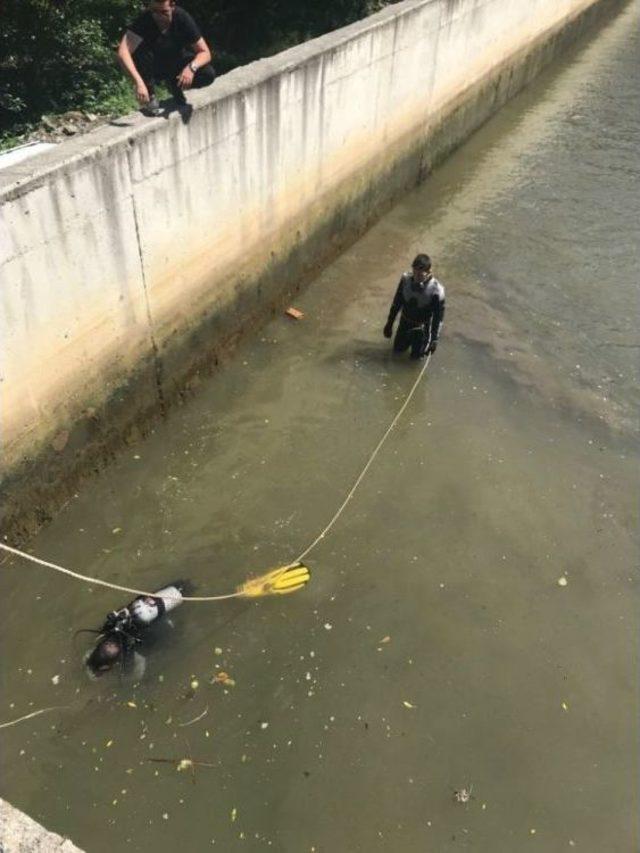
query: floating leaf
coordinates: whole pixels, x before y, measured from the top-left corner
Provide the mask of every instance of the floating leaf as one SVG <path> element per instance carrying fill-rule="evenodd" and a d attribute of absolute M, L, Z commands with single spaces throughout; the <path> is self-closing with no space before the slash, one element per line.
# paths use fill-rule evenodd
<path fill-rule="evenodd" d="M 294 319 L 301 319 L 304 317 L 304 313 L 298 309 L 294 307 L 290 307 L 286 309 L 285 314 L 290 317 Z"/>
<path fill-rule="evenodd" d="M 221 672 L 216 673 L 211 680 L 211 683 L 219 683 L 225 686 L 233 687 L 236 683 L 234 679 L 227 673 L 223 671 L 219 671 Z"/>

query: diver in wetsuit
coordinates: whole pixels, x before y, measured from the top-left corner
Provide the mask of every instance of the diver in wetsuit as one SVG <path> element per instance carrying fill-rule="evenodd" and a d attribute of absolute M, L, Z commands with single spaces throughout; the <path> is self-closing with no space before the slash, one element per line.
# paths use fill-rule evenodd
<path fill-rule="evenodd" d="M 394 352 L 401 353 L 410 348 L 410 358 L 419 359 L 435 352 L 445 312 L 445 291 L 443 285 L 431 273 L 432 262 L 427 254 L 418 254 L 413 262 L 411 272 L 406 272 L 402 275 L 395 294 L 383 332 L 385 337 L 391 338 L 393 331 L 393 325 L 397 315 L 401 312 L 399 323 L 393 345 Z"/>
<path fill-rule="evenodd" d="M 136 677 L 142 677 L 146 662 L 137 649 L 150 637 L 150 631 L 164 618 L 166 614 L 180 605 L 186 592 L 187 582 L 178 581 L 160 590 L 152 596 L 139 596 L 122 609 L 110 612 L 98 633 L 99 637 L 95 647 L 85 660 L 85 664 L 91 676 L 98 677 L 118 665 Z"/>

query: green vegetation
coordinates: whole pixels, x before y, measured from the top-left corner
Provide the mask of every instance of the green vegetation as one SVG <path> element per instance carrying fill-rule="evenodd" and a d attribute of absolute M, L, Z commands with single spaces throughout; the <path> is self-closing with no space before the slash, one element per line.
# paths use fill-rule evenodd
<path fill-rule="evenodd" d="M 114 50 L 125 26 L 144 6 L 143 0 L 4 0 L 0 33 L 0 148 L 14 144 L 40 124 L 42 117 L 78 110 L 99 114 L 122 115 L 135 107 L 130 86 L 115 63 Z M 269 55 L 358 19 L 394 0 L 267 0 L 258 4 L 253 0 L 184 0 L 182 4 L 195 17 L 214 51 L 216 69 L 219 74 L 265 55 Z"/>

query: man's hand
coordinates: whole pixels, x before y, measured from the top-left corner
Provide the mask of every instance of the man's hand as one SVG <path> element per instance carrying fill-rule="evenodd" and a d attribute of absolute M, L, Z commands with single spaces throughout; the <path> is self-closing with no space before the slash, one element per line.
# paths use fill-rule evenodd
<path fill-rule="evenodd" d="M 389 322 L 388 321 L 384 327 L 383 332 L 383 333 L 386 338 L 390 338 L 392 337 L 393 329 L 393 324 Z"/>
<path fill-rule="evenodd" d="M 194 74 L 191 70 L 189 66 L 187 65 L 176 78 L 178 86 L 182 89 L 188 89 L 193 85 Z"/>
<path fill-rule="evenodd" d="M 137 99 L 140 104 L 147 104 L 150 100 L 148 90 L 144 82 L 140 81 L 140 82 L 135 84 L 135 94 Z"/>
<path fill-rule="evenodd" d="M 430 343 L 427 350 L 428 354 L 433 354 L 436 352 L 438 341 L 439 340 L 435 339 L 430 342 Z"/>

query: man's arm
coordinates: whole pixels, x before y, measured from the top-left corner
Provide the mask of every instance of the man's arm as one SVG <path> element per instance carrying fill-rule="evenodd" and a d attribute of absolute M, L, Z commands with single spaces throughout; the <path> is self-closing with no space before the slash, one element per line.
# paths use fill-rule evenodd
<path fill-rule="evenodd" d="M 211 62 L 212 58 L 212 53 L 207 43 L 204 38 L 200 37 L 192 46 L 191 48 L 195 53 L 194 59 L 189 63 L 185 67 L 177 77 L 178 86 L 186 90 L 192 86 L 195 73 L 201 68 Z"/>
<path fill-rule="evenodd" d="M 392 334 L 393 326 L 395 319 L 403 304 L 403 287 L 404 277 L 401 278 L 389 311 L 388 319 L 383 331 L 385 337 L 390 338 Z"/>
<path fill-rule="evenodd" d="M 137 99 L 142 104 L 149 102 L 149 94 L 146 86 L 136 67 L 132 55 L 143 40 L 139 35 L 128 29 L 122 38 L 118 47 L 117 54 L 120 65 L 129 75 L 133 81 Z"/>
<path fill-rule="evenodd" d="M 431 328 L 431 333 L 429 347 L 429 352 L 434 353 L 436 349 L 440 331 L 444 321 L 445 311 L 445 292 L 443 287 L 439 284 L 438 292 L 433 296 L 434 304 Z"/>

